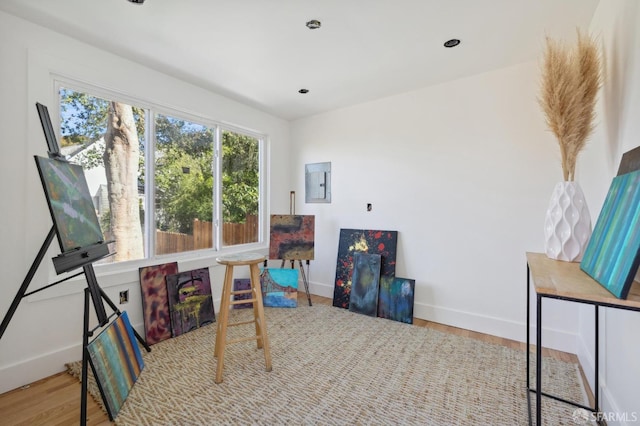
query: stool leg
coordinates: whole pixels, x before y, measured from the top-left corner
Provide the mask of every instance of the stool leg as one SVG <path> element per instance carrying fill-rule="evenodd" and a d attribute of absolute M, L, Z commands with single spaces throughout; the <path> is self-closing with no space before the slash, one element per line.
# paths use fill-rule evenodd
<path fill-rule="evenodd" d="M 220 317 L 217 329 L 214 356 L 218 358 L 217 362 L 215 383 L 218 384 L 222 382 L 222 377 L 224 362 L 224 354 L 226 343 L 226 334 L 229 314 L 230 300 L 233 276 L 233 265 L 227 265 L 226 268 L 221 300 Z"/>
<path fill-rule="evenodd" d="M 250 267 L 251 282 L 254 292 L 254 296 L 256 300 L 253 305 L 254 307 L 254 317 L 256 321 L 256 331 L 258 339 L 258 348 L 263 347 L 266 367 L 266 371 L 272 371 L 270 350 L 263 305 L 262 295 L 260 282 L 259 271 L 257 264 L 252 264 Z"/>
<path fill-rule="evenodd" d="M 259 302 L 262 307 L 263 305 L 262 299 L 258 302 L 258 296 L 262 296 L 259 272 L 258 266 L 255 264 L 249 264 L 250 272 L 250 278 L 252 293 L 252 297 L 254 300 L 252 303 L 254 319 L 254 322 L 257 340 L 257 348 L 259 349 L 263 348 L 263 338 L 262 325 L 260 321 L 258 305 Z"/>

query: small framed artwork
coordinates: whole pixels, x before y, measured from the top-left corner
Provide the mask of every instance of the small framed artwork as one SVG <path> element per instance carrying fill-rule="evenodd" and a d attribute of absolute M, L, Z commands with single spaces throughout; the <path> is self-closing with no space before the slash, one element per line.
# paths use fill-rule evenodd
<path fill-rule="evenodd" d="M 613 180 L 580 264 L 580 268 L 617 297 L 621 299 L 626 299 L 640 263 L 640 170 L 616 176 Z"/>

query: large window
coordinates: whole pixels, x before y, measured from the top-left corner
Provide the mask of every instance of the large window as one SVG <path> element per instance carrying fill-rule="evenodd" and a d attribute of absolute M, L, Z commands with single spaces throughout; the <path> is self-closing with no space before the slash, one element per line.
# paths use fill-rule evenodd
<path fill-rule="evenodd" d="M 259 241 L 260 171 L 260 156 L 262 140 L 260 136 L 175 112 L 159 112 L 155 108 L 107 99 L 60 84 L 59 89 L 62 152 L 70 161 L 83 165 L 105 238 L 115 241 L 113 250 L 116 254 L 109 261 L 126 261 L 204 249 L 214 249 Z"/>

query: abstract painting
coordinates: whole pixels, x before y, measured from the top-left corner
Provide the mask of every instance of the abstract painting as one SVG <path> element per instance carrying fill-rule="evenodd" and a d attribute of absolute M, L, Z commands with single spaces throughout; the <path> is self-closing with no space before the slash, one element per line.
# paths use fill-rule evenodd
<path fill-rule="evenodd" d="M 62 252 L 70 251 L 105 241 L 82 167 L 68 162 L 35 156 L 37 166 L 48 204 L 54 223 Z"/>
<path fill-rule="evenodd" d="M 397 277 L 381 277 L 380 284 L 378 304 L 378 317 L 392 320 L 409 324 L 413 324 L 414 293 L 415 291 L 415 280 Z"/>
<path fill-rule="evenodd" d="M 261 271 L 260 278 L 264 307 L 274 307 L 293 308 L 297 307 L 298 269 L 274 268 L 266 268 Z"/>
<path fill-rule="evenodd" d="M 614 177 L 580 265 L 580 268 L 592 277 L 618 298 L 626 299 L 640 262 L 640 170 Z"/>
<path fill-rule="evenodd" d="M 353 254 L 357 251 L 381 255 L 381 276 L 395 276 L 397 241 L 398 231 L 341 229 L 340 233 L 337 260 L 333 301 L 333 306 L 347 309 L 349 305 L 353 267 Z"/>
<path fill-rule="evenodd" d="M 251 283 L 250 279 L 246 278 L 241 278 L 239 279 L 234 279 L 233 284 L 233 291 L 250 290 L 251 288 Z M 233 295 L 233 299 L 234 301 L 250 299 L 252 298 L 252 293 L 246 293 L 242 294 Z M 237 309 L 252 308 L 254 303 L 250 302 L 249 303 L 245 303 L 233 305 L 233 309 Z"/>
<path fill-rule="evenodd" d="M 169 263 L 143 267 L 139 268 L 139 272 L 143 310 L 143 315 L 145 331 L 145 340 L 149 346 L 172 337 L 171 328 L 171 321 L 168 302 L 166 280 L 166 275 L 178 274 L 178 265 L 176 261 Z"/>
<path fill-rule="evenodd" d="M 215 315 L 211 290 L 208 267 L 166 276 L 169 307 L 171 319 L 172 333 L 173 337 L 183 334 L 215 321 Z"/>
<path fill-rule="evenodd" d="M 302 260 L 314 260 L 314 244 L 315 216 L 311 215 L 271 215 L 270 222 L 270 236 L 269 259 Z"/>
<path fill-rule="evenodd" d="M 379 290 L 381 263 L 381 256 L 378 254 L 373 254 L 361 252 L 356 252 L 354 255 L 354 265 L 353 270 L 349 309 L 350 311 L 374 317 L 377 316 L 378 296 Z"/>
<path fill-rule="evenodd" d="M 111 421 L 115 418 L 144 367 L 144 362 L 128 318 L 126 310 L 95 338 L 87 346 L 90 364 Z"/>

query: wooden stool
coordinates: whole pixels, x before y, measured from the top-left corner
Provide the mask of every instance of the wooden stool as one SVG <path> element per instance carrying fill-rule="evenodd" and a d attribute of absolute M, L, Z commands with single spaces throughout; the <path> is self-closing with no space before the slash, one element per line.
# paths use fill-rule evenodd
<path fill-rule="evenodd" d="M 222 382 L 222 376 L 224 361 L 224 353 L 226 344 L 252 340 L 257 340 L 258 349 L 264 348 L 266 368 L 268 372 L 272 370 L 270 350 L 266 327 L 258 265 L 265 261 L 266 257 L 258 253 L 244 253 L 220 257 L 215 260 L 220 264 L 226 265 L 225 277 L 222 292 L 220 314 L 218 320 L 214 356 L 218 358 L 217 365 L 215 383 L 218 384 Z M 230 306 L 249 302 L 253 304 L 254 320 L 228 324 Z M 250 273 L 251 290 L 245 290 L 233 291 L 233 266 L 249 266 Z M 227 340 L 227 327 L 249 324 L 255 323 L 255 336 Z M 230 300 L 233 294 L 247 294 L 252 292 L 252 298 L 234 301 Z"/>

